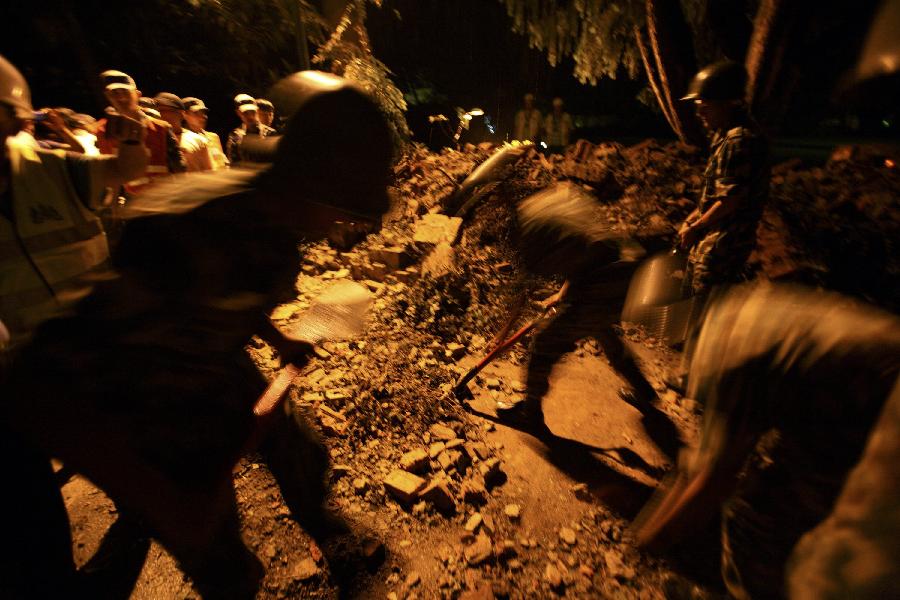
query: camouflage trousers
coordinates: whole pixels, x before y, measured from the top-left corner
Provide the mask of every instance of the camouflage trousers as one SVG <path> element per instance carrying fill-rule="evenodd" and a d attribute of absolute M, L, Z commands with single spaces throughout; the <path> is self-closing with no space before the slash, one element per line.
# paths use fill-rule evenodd
<path fill-rule="evenodd" d="M 712 287 L 724 283 L 736 283 L 746 279 L 746 262 L 753 248 L 754 240 L 729 231 L 711 231 L 689 250 L 687 272 L 684 281 L 687 295 L 697 295 L 709 292 Z"/>

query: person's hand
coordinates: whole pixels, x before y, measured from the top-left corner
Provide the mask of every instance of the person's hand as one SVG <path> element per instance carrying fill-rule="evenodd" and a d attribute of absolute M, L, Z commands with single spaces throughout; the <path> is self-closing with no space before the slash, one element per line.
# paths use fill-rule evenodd
<path fill-rule="evenodd" d="M 106 135 L 108 138 L 127 143 L 143 143 L 146 137 L 146 128 L 143 123 L 136 120 L 117 113 L 107 113 Z"/>
<path fill-rule="evenodd" d="M 686 222 L 679 231 L 678 234 L 678 243 L 680 248 L 684 250 L 690 249 L 700 238 L 700 233 L 699 228 Z"/>
<path fill-rule="evenodd" d="M 289 363 L 297 365 L 301 365 L 307 362 L 309 358 L 314 352 L 314 346 L 310 342 L 303 340 L 285 336 L 279 342 L 276 348 L 278 352 L 283 366 Z"/>

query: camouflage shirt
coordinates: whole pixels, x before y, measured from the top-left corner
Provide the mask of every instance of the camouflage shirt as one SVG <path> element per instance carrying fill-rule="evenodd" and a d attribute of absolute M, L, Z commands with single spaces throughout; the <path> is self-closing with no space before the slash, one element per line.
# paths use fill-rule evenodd
<path fill-rule="evenodd" d="M 850 471 L 861 455 L 870 431 L 900 374 L 900 321 L 894 316 L 834 294 L 782 285 L 758 284 L 734 287 L 712 301 L 692 356 L 687 395 L 706 406 L 701 444 L 694 458 L 680 463 L 687 473 L 701 473 L 708 465 L 746 463 L 739 487 L 723 507 L 723 578 L 732 597 L 777 597 L 784 594 L 785 564 L 797 540 L 827 517 Z M 816 578 L 819 565 L 807 565 L 806 579 Z M 823 556 L 817 561 L 838 564 L 842 556 Z M 751 451 L 741 440 L 760 443 Z"/>
<path fill-rule="evenodd" d="M 768 147 L 766 141 L 749 120 L 730 129 L 717 132 L 711 142 L 711 154 L 705 169 L 698 207 L 701 214 L 706 213 L 717 201 L 736 204 L 735 211 L 710 227 L 692 249 L 690 255 L 694 291 L 698 293 L 717 283 L 739 280 L 744 264 L 755 246 L 756 230 L 768 192 L 769 182 Z"/>

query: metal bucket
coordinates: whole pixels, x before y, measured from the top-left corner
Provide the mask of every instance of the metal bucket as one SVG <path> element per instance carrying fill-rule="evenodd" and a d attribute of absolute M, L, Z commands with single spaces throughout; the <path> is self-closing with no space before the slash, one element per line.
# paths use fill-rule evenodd
<path fill-rule="evenodd" d="M 685 340 L 690 322 L 699 305 L 694 298 L 684 298 L 684 280 L 687 261 L 686 255 L 675 250 L 671 250 L 654 255 L 638 268 L 633 277 L 629 286 L 621 318 L 623 323 L 632 323 L 640 325 L 652 336 L 670 345 L 675 345 Z"/>

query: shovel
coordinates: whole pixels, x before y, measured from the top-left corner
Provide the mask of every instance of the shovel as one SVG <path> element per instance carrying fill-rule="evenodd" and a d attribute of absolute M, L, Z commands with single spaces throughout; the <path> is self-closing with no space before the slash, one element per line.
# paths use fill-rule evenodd
<path fill-rule="evenodd" d="M 351 338 L 362 332 L 365 317 L 372 300 L 372 295 L 364 286 L 355 282 L 344 280 L 332 285 L 314 300 L 312 305 L 295 325 L 293 331 L 293 337 L 315 344 L 325 341 L 334 341 Z M 244 448 L 244 453 L 253 450 L 264 437 L 277 410 L 281 407 L 292 382 L 300 374 L 300 366 L 290 363 L 283 367 L 254 405 L 255 426 L 250 438 Z"/>

